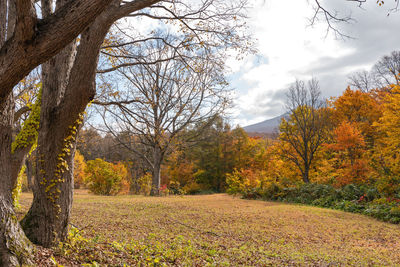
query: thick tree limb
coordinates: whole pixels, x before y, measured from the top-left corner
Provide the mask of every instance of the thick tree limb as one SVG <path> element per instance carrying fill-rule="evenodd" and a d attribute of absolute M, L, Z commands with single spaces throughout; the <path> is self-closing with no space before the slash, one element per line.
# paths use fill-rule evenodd
<path fill-rule="evenodd" d="M 25 106 L 21 108 L 16 112 L 15 111 L 14 118 L 14 122 L 18 120 L 22 115 L 31 110 L 31 108 L 27 106 Z"/>
<path fill-rule="evenodd" d="M 17 21 L 16 32 L 0 49 L 0 104 L 4 101 L 11 92 L 13 87 L 35 67 L 52 57 L 81 33 L 107 6 L 113 0 L 69 0 L 66 4 L 52 15 L 43 20 L 33 20 L 30 8 L 20 2 L 18 10 L 24 14 L 29 14 L 29 18 L 22 18 L 20 13 Z"/>
<path fill-rule="evenodd" d="M 116 20 L 123 17 L 127 16 L 131 13 L 148 7 L 161 1 L 159 0 L 135 0 L 137 1 L 133 1 L 123 4 L 125 5 L 120 6 L 120 8 L 113 14 L 115 19 Z"/>
<path fill-rule="evenodd" d="M 37 23 L 36 12 L 35 8 L 34 7 L 34 3 L 31 1 L 21 0 L 17 0 L 16 3 L 17 18 L 16 31 L 17 38 L 26 39 L 24 40 L 32 39 L 35 33 L 35 24 Z"/>

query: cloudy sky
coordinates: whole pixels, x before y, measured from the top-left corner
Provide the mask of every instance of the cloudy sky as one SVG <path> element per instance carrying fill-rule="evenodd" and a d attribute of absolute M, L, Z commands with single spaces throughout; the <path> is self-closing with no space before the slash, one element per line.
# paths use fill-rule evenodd
<path fill-rule="evenodd" d="M 351 15 L 356 21 L 350 24 L 337 25 L 342 32 L 355 38 L 347 39 L 335 38 L 334 34 L 326 34 L 326 23 L 320 23 L 310 28 L 308 19 L 313 15 L 312 0 L 301 0 L 288 2 L 280 0 L 253 0 L 257 3 L 250 13 L 250 28 L 258 42 L 259 54 L 248 57 L 241 61 L 229 60 L 228 64 L 232 70 L 229 78 L 232 86 L 235 90 L 235 106 L 231 113 L 234 123 L 244 126 L 277 116 L 284 112 L 283 104 L 286 88 L 297 79 L 307 80 L 313 77 L 319 79 L 322 92 L 325 97 L 338 96 L 346 88 L 349 74 L 357 70 L 368 69 L 381 57 L 395 50 L 400 50 L 400 12 L 394 13 L 387 16 L 392 1 L 387 1 L 383 7 L 378 7 L 376 1 L 370 0 L 360 8 L 353 2 L 343 0 L 329 1 L 321 1 L 331 11 L 337 11 L 344 15 Z"/>

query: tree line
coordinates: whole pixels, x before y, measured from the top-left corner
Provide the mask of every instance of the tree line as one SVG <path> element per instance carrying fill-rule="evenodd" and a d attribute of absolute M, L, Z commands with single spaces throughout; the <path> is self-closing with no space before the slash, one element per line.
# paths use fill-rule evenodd
<path fill-rule="evenodd" d="M 395 223 L 400 223 L 400 202 L 399 143 L 399 84 L 400 64 L 398 51 L 393 51 L 391 55 L 385 56 L 373 66 L 370 72 L 361 72 L 350 77 L 350 86 L 338 97 L 333 97 L 326 100 L 322 99 L 318 83 L 315 79 L 308 82 L 297 81 L 289 88 L 287 96 L 287 116 L 281 122 L 277 139 L 272 142 L 268 149 L 273 157 L 268 158 L 273 168 L 238 168 L 233 173 L 227 174 L 228 192 L 250 198 L 260 198 L 303 203 L 361 213 Z M 366 85 L 375 85 L 372 89 Z M 277 168 L 276 172 L 270 171 Z"/>

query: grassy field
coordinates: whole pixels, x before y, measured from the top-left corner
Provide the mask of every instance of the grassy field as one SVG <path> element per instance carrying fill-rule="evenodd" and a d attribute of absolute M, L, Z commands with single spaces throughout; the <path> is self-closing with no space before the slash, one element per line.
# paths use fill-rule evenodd
<path fill-rule="evenodd" d="M 38 254 L 45 258 L 54 253 L 56 261 L 68 267 L 96 261 L 101 266 L 134 266 L 141 265 L 160 266 L 164 265 L 193 266 L 235 266 L 239 265 L 254 266 L 400 266 L 400 226 L 382 222 L 365 216 L 314 207 L 238 199 L 224 194 L 197 196 L 146 197 L 138 196 L 125 196 L 109 197 L 88 195 L 85 191 L 76 191 L 72 214 L 72 223 L 81 229 L 81 234 L 72 239 L 72 245 L 66 245 L 53 251 L 40 250 Z M 25 211 L 29 206 L 32 195 L 24 193 L 21 201 Z M 50 261 L 42 259 L 42 264 L 48 265 Z"/>

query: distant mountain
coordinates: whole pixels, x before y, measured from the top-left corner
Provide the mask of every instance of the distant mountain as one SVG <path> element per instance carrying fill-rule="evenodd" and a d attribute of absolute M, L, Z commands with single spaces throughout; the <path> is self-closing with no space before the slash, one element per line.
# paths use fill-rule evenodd
<path fill-rule="evenodd" d="M 284 114 L 271 119 L 270 119 L 254 124 L 243 127 L 244 130 L 248 133 L 257 133 L 272 134 L 277 131 L 282 118 L 283 118 L 288 115 Z"/>

